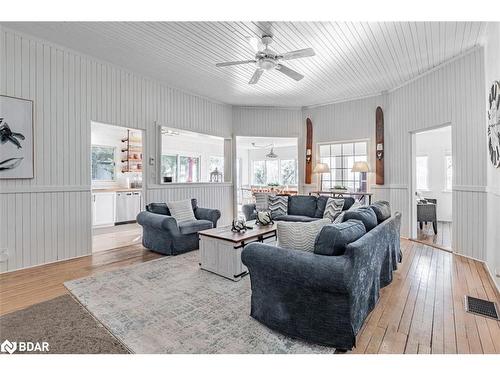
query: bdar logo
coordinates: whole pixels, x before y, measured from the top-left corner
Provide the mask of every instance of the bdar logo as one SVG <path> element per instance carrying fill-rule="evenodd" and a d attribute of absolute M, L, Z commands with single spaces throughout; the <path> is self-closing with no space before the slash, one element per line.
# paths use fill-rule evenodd
<path fill-rule="evenodd" d="M 17 343 L 15 342 L 10 342 L 9 340 L 5 340 L 1 345 L 0 347 L 0 351 L 3 352 L 7 352 L 10 354 L 14 353 L 16 351 L 17 347 Z"/>

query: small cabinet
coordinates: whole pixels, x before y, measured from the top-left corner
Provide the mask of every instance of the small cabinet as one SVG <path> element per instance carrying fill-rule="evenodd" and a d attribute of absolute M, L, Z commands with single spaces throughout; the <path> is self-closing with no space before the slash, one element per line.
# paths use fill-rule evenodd
<path fill-rule="evenodd" d="M 110 226 L 114 225 L 115 221 L 115 192 L 101 192 L 99 193 L 92 193 L 92 210 L 93 226 Z"/>

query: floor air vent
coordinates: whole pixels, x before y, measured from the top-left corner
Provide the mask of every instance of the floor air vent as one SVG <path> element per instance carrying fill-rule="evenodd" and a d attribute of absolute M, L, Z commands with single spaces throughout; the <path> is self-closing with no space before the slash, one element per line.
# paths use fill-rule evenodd
<path fill-rule="evenodd" d="M 499 316 L 497 307 L 495 303 L 493 302 L 469 296 L 465 296 L 465 307 L 466 311 L 471 313 L 490 318 L 497 320 L 499 320 Z"/>

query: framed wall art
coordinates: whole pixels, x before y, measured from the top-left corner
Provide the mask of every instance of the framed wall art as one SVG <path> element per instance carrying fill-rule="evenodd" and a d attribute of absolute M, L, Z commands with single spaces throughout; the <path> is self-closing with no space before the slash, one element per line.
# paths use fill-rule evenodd
<path fill-rule="evenodd" d="M 33 146 L 33 101 L 4 95 L 0 95 L 0 179 L 28 179 L 34 177 Z"/>

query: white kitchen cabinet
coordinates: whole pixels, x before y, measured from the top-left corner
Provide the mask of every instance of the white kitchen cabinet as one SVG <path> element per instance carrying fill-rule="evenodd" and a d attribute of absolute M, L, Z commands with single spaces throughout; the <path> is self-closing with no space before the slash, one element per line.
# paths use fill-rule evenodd
<path fill-rule="evenodd" d="M 93 226 L 110 226 L 114 225 L 115 221 L 116 203 L 115 196 L 115 192 L 101 192 L 97 193 L 92 193 L 92 208 Z"/>

